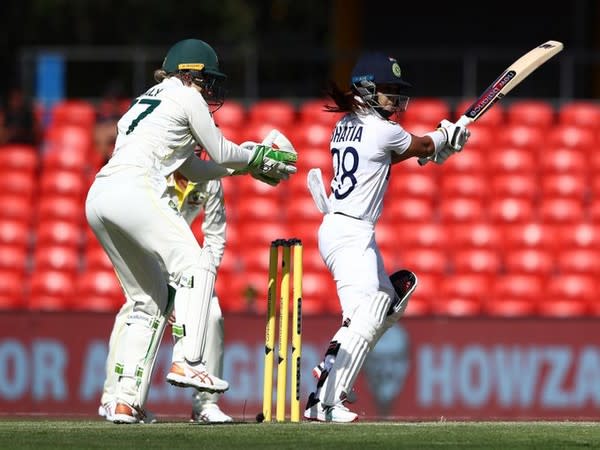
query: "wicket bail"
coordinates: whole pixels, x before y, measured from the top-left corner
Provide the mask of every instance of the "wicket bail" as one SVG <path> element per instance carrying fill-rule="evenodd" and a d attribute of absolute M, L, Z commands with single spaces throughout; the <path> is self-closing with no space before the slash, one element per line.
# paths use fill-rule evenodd
<path fill-rule="evenodd" d="M 271 242 L 269 260 L 269 273 L 267 297 L 267 309 L 265 339 L 265 349 L 263 395 L 263 421 L 272 421 L 273 370 L 274 364 L 275 330 L 277 285 L 279 261 L 279 248 L 282 248 L 280 288 L 278 360 L 277 375 L 276 408 L 276 422 L 285 422 L 285 414 L 287 382 L 288 335 L 289 317 L 290 272 L 293 276 L 292 303 L 292 343 L 291 402 L 290 421 L 295 422 L 300 422 L 300 392 L 302 309 L 302 240 L 294 239 L 278 239 Z M 293 247 L 293 266 L 291 260 Z"/>

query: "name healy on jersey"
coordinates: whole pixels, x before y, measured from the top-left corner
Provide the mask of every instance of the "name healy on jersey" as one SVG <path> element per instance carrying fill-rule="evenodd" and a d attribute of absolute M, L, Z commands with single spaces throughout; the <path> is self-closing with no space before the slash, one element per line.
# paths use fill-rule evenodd
<path fill-rule="evenodd" d="M 331 142 L 335 143 L 340 142 L 360 142 L 362 138 L 363 129 L 363 125 L 345 125 L 341 126 L 336 126 L 332 134 Z"/>

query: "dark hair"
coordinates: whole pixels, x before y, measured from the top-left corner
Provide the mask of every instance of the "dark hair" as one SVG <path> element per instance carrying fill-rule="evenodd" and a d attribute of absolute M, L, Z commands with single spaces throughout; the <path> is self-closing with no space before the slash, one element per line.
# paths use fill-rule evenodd
<path fill-rule="evenodd" d="M 361 104 L 356 98 L 357 93 L 352 90 L 343 91 L 334 81 L 329 81 L 328 86 L 325 92 L 334 102 L 336 106 L 328 105 L 325 106 L 325 111 L 330 112 L 350 112 L 355 111 L 361 108 Z"/>

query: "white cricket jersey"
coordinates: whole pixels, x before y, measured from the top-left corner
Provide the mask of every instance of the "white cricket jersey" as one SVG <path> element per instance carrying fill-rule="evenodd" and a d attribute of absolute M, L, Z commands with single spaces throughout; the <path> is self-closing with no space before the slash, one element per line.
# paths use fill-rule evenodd
<path fill-rule="evenodd" d="M 194 155 L 194 147 L 199 144 L 206 150 L 212 160 L 219 164 L 227 160 L 227 167 L 237 169 L 246 168 L 252 153 L 225 138 L 212 119 L 207 103 L 199 92 L 191 86 L 186 86 L 177 78 L 171 77 L 154 86 L 134 100 L 133 104 L 118 122 L 118 133 L 113 154 L 110 160 L 100 171 L 99 175 L 107 175 L 123 166 L 134 166 L 152 169 L 164 177 L 172 173 L 188 158 Z"/>
<path fill-rule="evenodd" d="M 375 224 L 381 214 L 384 196 L 387 189 L 391 163 L 391 152 L 401 154 L 409 147 L 412 139 L 411 135 L 398 124 L 381 118 L 373 112 L 348 113 L 337 123 L 332 135 L 330 146 L 332 155 L 334 176 L 331 182 L 331 193 L 329 199 L 332 212 L 337 212 Z"/>
<path fill-rule="evenodd" d="M 177 186 L 173 176 L 170 176 L 167 181 L 168 191 L 172 199 L 177 202 L 180 212 L 190 226 L 203 210 L 204 212 L 202 230 L 204 238 L 203 247 L 210 248 L 211 252 L 215 259 L 215 263 L 218 269 L 224 253 L 226 238 L 226 216 L 222 184 L 220 180 L 211 180 L 207 182 L 199 183 L 188 182 L 185 192 Z"/>

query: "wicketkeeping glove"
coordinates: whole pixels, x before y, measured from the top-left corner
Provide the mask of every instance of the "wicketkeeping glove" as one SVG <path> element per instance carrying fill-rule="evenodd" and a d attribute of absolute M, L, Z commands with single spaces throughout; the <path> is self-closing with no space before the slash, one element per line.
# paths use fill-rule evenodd
<path fill-rule="evenodd" d="M 296 173 L 297 169 L 293 164 L 297 161 L 297 153 L 284 150 L 279 150 L 265 145 L 259 144 L 256 145 L 248 167 L 249 171 L 253 177 L 272 185 L 276 185 L 282 180 L 288 179 L 290 175 Z"/>

